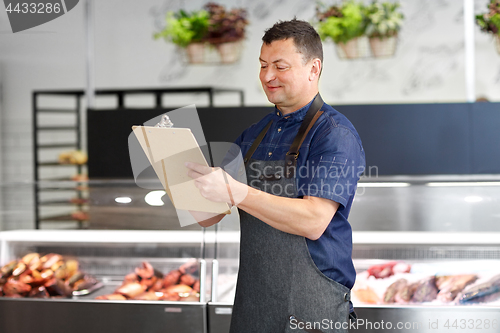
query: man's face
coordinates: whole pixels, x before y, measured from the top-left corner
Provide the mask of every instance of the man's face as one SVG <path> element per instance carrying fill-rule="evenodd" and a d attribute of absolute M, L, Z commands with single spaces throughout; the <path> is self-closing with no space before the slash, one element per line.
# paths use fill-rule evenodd
<path fill-rule="evenodd" d="M 311 76 L 312 60 L 305 64 L 304 63 L 302 54 L 297 52 L 293 39 L 289 38 L 290 39 L 274 41 L 268 45 L 264 43 L 261 48 L 260 61 L 261 65 L 260 76 L 261 83 L 269 101 L 274 104 L 282 111 L 292 112 L 301 107 L 309 102 L 308 100 L 304 103 L 304 98 L 309 99 L 308 94 L 311 84 L 310 80 Z"/>

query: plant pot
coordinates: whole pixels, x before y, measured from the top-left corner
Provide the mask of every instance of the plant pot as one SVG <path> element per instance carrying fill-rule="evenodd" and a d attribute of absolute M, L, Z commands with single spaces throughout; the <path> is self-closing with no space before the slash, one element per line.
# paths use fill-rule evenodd
<path fill-rule="evenodd" d="M 495 41 L 496 49 L 499 55 L 500 53 L 500 35 L 495 35 Z"/>
<path fill-rule="evenodd" d="M 336 44 L 341 48 L 345 56 L 345 58 L 351 59 L 358 58 L 359 56 L 358 39 L 356 38 L 344 43 L 340 43 Z"/>
<path fill-rule="evenodd" d="M 397 40 L 397 36 L 393 36 L 389 37 L 385 37 L 381 38 L 377 37 L 373 37 L 369 38 L 370 47 L 372 54 L 375 58 L 388 57 L 394 56 L 396 50 Z"/>
<path fill-rule="evenodd" d="M 205 59 L 205 47 L 204 43 L 190 43 L 186 48 L 186 52 L 188 60 L 188 63 L 195 64 L 197 64 L 204 63 Z"/>
<path fill-rule="evenodd" d="M 241 41 L 236 41 L 232 42 L 227 42 L 215 44 L 217 50 L 220 56 L 220 59 L 221 63 L 228 64 L 233 63 L 239 60 L 241 56 L 242 46 L 242 45 Z"/>
<path fill-rule="evenodd" d="M 336 46 L 337 54 L 340 59 L 354 59 L 366 57 L 368 56 L 368 43 L 366 37 L 358 37 L 351 40 L 345 43 L 337 43 L 337 48 Z"/>

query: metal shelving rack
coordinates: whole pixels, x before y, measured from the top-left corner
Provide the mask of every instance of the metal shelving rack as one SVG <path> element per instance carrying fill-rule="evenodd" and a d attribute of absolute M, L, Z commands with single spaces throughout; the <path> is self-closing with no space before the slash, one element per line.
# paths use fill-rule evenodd
<path fill-rule="evenodd" d="M 65 178 L 41 178 L 41 168 L 68 167 L 74 167 L 78 175 L 82 174 L 84 165 L 78 164 L 72 165 L 62 164 L 57 161 L 40 161 L 40 150 L 49 149 L 66 149 L 81 150 L 82 146 L 81 133 L 81 98 L 83 95 L 83 91 L 66 92 L 50 91 L 35 91 L 32 96 L 33 110 L 33 141 L 34 163 L 34 205 L 35 228 L 39 229 L 43 221 L 76 221 L 70 214 L 64 214 L 53 216 L 42 216 L 41 207 L 46 206 L 76 207 L 79 211 L 83 210 L 85 203 L 82 202 L 83 196 L 83 192 L 78 186 L 83 182 L 71 182 L 71 187 L 66 186 L 47 187 L 42 185 L 43 182 L 71 181 L 71 177 Z M 75 104 L 74 108 L 63 109 L 61 108 L 43 108 L 39 107 L 39 98 L 47 95 L 58 96 L 64 96 L 74 98 Z M 67 115 L 74 115 L 76 119 L 74 126 L 43 126 L 39 125 L 39 118 L 46 114 Z M 52 132 L 54 131 L 75 132 L 75 140 L 71 142 L 53 142 L 40 144 L 39 133 L 44 132 Z M 40 192 L 66 191 L 75 192 L 78 199 L 81 199 L 76 203 L 72 203 L 70 199 L 66 200 L 41 200 Z M 81 229 L 83 221 L 77 221 Z"/>
<path fill-rule="evenodd" d="M 68 206 L 77 207 L 81 212 L 86 204 L 81 202 L 74 203 L 70 201 L 58 200 L 43 201 L 39 198 L 41 192 L 71 191 L 76 193 L 78 199 L 84 199 L 84 193 L 86 189 L 86 181 L 71 181 L 71 177 L 63 178 L 42 179 L 40 175 L 41 168 L 64 167 L 72 166 L 67 164 L 62 164 L 57 161 L 40 162 L 39 151 L 45 149 L 73 149 L 82 150 L 81 102 L 85 94 L 85 90 L 51 90 L 49 91 L 36 91 L 32 92 L 33 122 L 34 181 L 34 205 L 35 229 L 40 229 L 42 221 L 78 221 L 81 229 L 83 221 L 76 220 L 69 214 L 63 214 L 54 216 L 42 217 L 41 206 Z M 207 93 L 209 100 L 209 107 L 214 107 L 214 95 L 222 93 L 238 93 L 240 101 L 240 106 L 244 106 L 244 92 L 240 89 L 231 89 L 212 87 L 177 87 L 173 88 L 135 89 L 108 89 L 95 91 L 95 96 L 113 96 L 117 99 L 116 109 L 126 109 L 125 100 L 126 95 L 149 94 L 155 95 L 155 108 L 163 108 L 162 103 L 163 95 L 170 94 Z M 45 114 L 75 114 L 76 122 L 74 126 L 39 126 L 39 118 Z M 52 96 L 71 97 L 75 99 L 75 108 L 66 109 L 56 108 L 39 108 L 39 98 L 43 96 Z M 52 132 L 54 131 L 74 131 L 76 136 L 75 142 L 52 142 L 48 144 L 39 144 L 39 132 Z M 78 174 L 82 173 L 84 165 L 74 165 Z M 66 181 L 65 186 L 54 186 L 50 184 Z M 49 183 L 42 186 L 42 182 Z"/>

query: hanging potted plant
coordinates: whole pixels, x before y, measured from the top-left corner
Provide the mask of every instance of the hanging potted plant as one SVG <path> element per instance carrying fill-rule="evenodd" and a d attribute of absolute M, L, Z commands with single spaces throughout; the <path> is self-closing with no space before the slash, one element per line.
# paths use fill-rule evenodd
<path fill-rule="evenodd" d="M 393 56 L 395 53 L 398 33 L 401 27 L 404 18 L 403 14 L 397 11 L 400 6 L 399 2 L 379 2 L 375 1 L 366 8 L 367 18 L 367 23 L 366 32 L 365 32 L 369 39 L 371 52 L 374 57 L 386 57 Z"/>
<path fill-rule="evenodd" d="M 186 50 L 189 63 L 204 63 L 204 39 L 208 30 L 209 22 L 209 13 L 204 10 L 196 11 L 188 13 L 183 10 L 176 12 L 169 11 L 166 16 L 166 27 L 161 31 L 154 34 L 154 38 L 157 39 L 162 38 L 169 42 L 173 43 L 179 47 Z"/>
<path fill-rule="evenodd" d="M 219 54 L 222 63 L 232 63 L 238 60 L 241 54 L 242 47 L 241 42 L 245 36 L 245 28 L 248 23 L 246 10 L 242 8 L 237 8 L 227 11 L 224 6 L 212 2 L 205 5 L 205 8 L 209 14 L 209 24 L 206 38 L 211 45 L 215 46 Z"/>
<path fill-rule="evenodd" d="M 348 59 L 358 58 L 366 55 L 360 47 L 363 43 L 361 39 L 364 34 L 366 27 L 365 9 L 362 3 L 357 2 L 350 0 L 341 4 L 340 6 L 334 5 L 322 12 L 317 6 L 316 11 L 316 16 L 319 21 L 318 26 L 318 32 L 322 40 L 326 40 L 331 39 L 343 52 L 337 52 L 341 58 L 350 58 Z"/>
<path fill-rule="evenodd" d="M 492 34 L 494 36 L 496 45 L 497 52 L 500 54 L 500 0 L 490 0 L 488 7 L 489 11 L 480 15 L 476 15 L 476 22 L 480 27 L 482 31 Z"/>

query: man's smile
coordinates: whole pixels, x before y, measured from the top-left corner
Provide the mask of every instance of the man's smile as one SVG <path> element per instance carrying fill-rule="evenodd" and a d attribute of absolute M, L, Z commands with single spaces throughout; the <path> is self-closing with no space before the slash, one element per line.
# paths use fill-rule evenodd
<path fill-rule="evenodd" d="M 280 88 L 282 87 L 280 86 L 273 86 L 267 85 L 266 88 L 271 92 L 275 91 Z"/>

